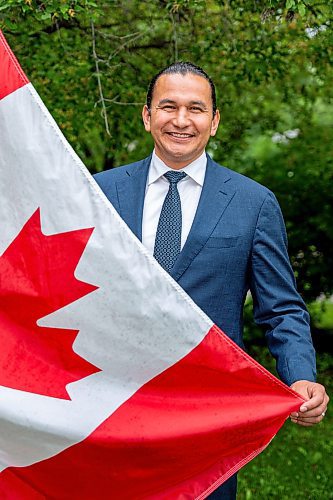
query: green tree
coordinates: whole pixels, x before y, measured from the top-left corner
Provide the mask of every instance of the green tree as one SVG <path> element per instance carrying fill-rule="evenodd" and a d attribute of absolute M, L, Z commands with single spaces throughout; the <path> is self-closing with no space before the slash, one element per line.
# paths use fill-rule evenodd
<path fill-rule="evenodd" d="M 333 243 L 332 164 L 332 25 L 333 5 L 316 0 L 298 0 L 253 2 L 248 0 L 210 1 L 195 0 L 111 1 L 69 0 L 0 0 L 0 24 L 26 72 L 72 145 L 92 172 L 129 162 L 149 154 L 152 144 L 141 123 L 141 109 L 149 80 L 160 68 L 175 60 L 191 60 L 204 67 L 216 83 L 222 120 L 219 132 L 209 146 L 209 151 L 216 160 L 266 185 L 276 193 L 285 215 L 289 237 L 289 248 L 300 290 L 308 301 L 321 293 L 332 294 Z"/>

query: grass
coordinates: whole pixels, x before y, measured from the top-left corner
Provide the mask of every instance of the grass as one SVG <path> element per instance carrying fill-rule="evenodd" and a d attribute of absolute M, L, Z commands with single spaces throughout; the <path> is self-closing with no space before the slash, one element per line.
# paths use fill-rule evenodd
<path fill-rule="evenodd" d="M 333 411 L 328 411 L 324 421 L 311 428 L 303 428 L 287 421 L 268 448 L 239 472 L 238 500 L 266 499 L 293 500 L 324 500 L 333 499 Z M 333 357 L 327 354 L 321 354 L 318 359 L 319 374 L 318 381 L 324 384 L 329 394 L 333 395 Z"/>

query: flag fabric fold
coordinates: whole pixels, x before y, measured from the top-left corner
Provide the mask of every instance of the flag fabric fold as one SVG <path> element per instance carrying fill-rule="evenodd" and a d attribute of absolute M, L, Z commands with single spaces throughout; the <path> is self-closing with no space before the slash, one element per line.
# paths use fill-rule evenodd
<path fill-rule="evenodd" d="M 0 214 L 0 340 L 4 350 L 0 357 L 0 497 L 7 499 L 77 498 L 168 499 L 202 499 L 266 447 L 290 413 L 300 406 L 302 399 L 242 351 L 204 314 L 148 253 L 115 211 L 63 136 L 0 34 Z"/>

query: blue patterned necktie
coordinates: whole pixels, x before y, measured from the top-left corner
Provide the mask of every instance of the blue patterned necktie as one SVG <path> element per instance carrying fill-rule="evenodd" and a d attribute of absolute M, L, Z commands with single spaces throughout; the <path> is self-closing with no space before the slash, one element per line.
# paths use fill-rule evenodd
<path fill-rule="evenodd" d="M 186 176 L 186 172 L 168 171 L 164 176 L 170 183 L 169 189 L 164 201 L 161 212 L 157 228 L 154 250 L 154 256 L 161 266 L 168 272 L 171 270 L 180 252 L 181 246 L 182 215 L 181 208 L 181 202 L 177 186 L 177 183 Z"/>

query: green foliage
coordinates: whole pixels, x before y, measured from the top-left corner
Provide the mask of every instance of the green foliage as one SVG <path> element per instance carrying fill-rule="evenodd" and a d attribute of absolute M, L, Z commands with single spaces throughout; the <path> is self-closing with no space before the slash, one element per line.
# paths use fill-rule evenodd
<path fill-rule="evenodd" d="M 9 12 L 22 19 L 26 19 L 29 15 L 35 18 L 35 20 L 43 22 L 45 21 L 54 23 L 60 20 L 70 20 L 91 8 L 97 8 L 97 4 L 93 1 L 87 0 L 82 1 L 78 0 L 60 0 L 48 0 L 44 2 L 39 0 L 8 0 L 0 5 L 0 10 Z M 8 19 L 9 18 L 5 18 L 5 25 Z M 11 24 L 11 27 L 15 27 L 15 24 Z"/>
<path fill-rule="evenodd" d="M 289 237 L 289 247 L 300 290 L 307 301 L 316 298 L 321 292 L 332 294 L 333 251 L 332 154 L 333 135 L 332 122 L 333 99 L 332 74 L 332 2 L 292 0 L 254 2 L 250 0 L 217 1 L 161 0 L 146 1 L 118 0 L 96 2 L 85 0 L 0 0 L 0 25 L 23 67 L 71 144 L 92 172 L 112 167 L 144 157 L 151 151 L 152 141 L 142 128 L 141 111 L 149 79 L 162 67 L 175 60 L 191 60 L 204 67 L 216 83 L 222 118 L 219 133 L 209 145 L 209 151 L 216 160 L 266 185 L 276 193 L 285 215 Z"/>
<path fill-rule="evenodd" d="M 313 320 L 314 326 L 319 329 L 323 329 L 328 331 L 333 332 L 333 303 L 330 299 L 330 301 L 317 300 L 309 305 L 309 311 Z"/>

